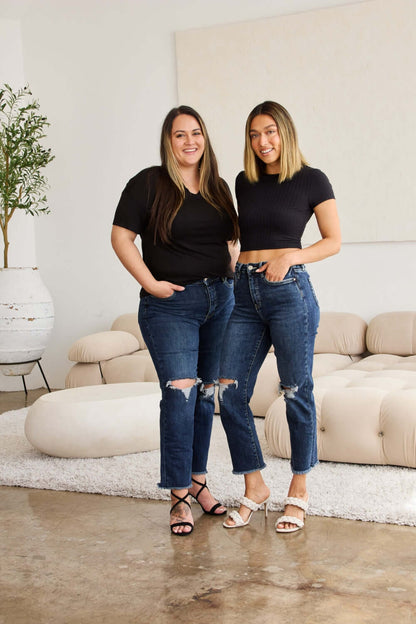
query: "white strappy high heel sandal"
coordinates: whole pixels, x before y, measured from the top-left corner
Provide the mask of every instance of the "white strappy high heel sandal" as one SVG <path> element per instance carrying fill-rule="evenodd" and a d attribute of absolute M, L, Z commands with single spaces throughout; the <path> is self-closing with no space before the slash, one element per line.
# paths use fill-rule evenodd
<path fill-rule="evenodd" d="M 268 509 L 268 505 L 269 497 L 260 503 L 256 503 L 247 497 L 243 497 L 241 504 L 251 510 L 247 520 L 245 522 L 237 510 L 233 510 L 229 515 L 229 516 L 236 524 L 230 525 L 225 522 L 223 524 L 224 528 L 230 529 L 242 527 L 248 525 L 254 512 L 260 509 L 264 504 L 265 517 L 267 517 Z"/>
<path fill-rule="evenodd" d="M 275 524 L 276 532 L 281 533 L 290 533 L 295 532 L 301 530 L 304 526 L 304 521 L 299 518 L 292 516 L 282 515 L 284 516 L 279 517 Z M 295 497 L 287 497 L 284 501 L 284 506 L 292 505 L 301 509 L 304 511 L 304 518 L 308 507 L 308 502 L 302 499 Z M 287 523 L 294 524 L 297 526 L 293 528 L 278 528 L 278 524 Z"/>

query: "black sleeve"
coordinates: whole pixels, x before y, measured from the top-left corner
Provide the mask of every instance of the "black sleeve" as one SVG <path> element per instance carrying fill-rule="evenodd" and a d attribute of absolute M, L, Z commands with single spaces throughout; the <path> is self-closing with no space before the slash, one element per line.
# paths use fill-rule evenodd
<path fill-rule="evenodd" d="M 239 194 L 243 186 L 245 181 L 247 181 L 244 171 L 242 171 L 237 175 L 235 183 L 235 192 L 237 203 L 237 207 L 238 209 L 239 195 Z"/>
<path fill-rule="evenodd" d="M 122 192 L 114 217 L 113 224 L 127 229 L 141 235 L 146 228 L 149 219 L 151 207 L 155 196 L 156 168 L 149 168 L 140 172 L 129 181 Z"/>
<path fill-rule="evenodd" d="M 314 169 L 310 187 L 310 195 L 309 200 L 311 208 L 314 209 L 318 205 L 323 202 L 330 199 L 335 199 L 334 191 L 330 182 L 326 175 L 322 171 L 318 169 Z"/>

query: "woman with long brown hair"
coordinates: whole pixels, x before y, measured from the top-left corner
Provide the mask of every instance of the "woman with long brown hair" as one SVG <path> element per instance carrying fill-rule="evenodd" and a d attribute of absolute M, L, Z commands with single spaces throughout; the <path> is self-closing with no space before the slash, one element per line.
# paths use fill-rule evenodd
<path fill-rule="evenodd" d="M 193 526 L 189 495 L 196 498 L 205 513 L 218 516 L 227 512 L 214 498 L 206 486 L 207 461 L 214 409 L 214 387 L 218 377 L 220 347 L 228 320 L 234 304 L 232 251 L 238 236 L 237 219 L 228 185 L 219 177 L 217 163 L 204 122 L 195 110 L 187 106 L 179 106 L 169 112 L 163 124 L 161 136 L 161 165 L 142 170 L 128 182 L 121 196 L 113 222 L 112 245 L 119 259 L 141 286 L 139 313 L 139 325 L 157 371 L 161 387 L 160 424 L 161 475 L 159 486 L 171 491 L 171 532 L 184 537 L 192 532 Z M 134 244 L 137 234 L 141 237 L 143 256 Z"/>

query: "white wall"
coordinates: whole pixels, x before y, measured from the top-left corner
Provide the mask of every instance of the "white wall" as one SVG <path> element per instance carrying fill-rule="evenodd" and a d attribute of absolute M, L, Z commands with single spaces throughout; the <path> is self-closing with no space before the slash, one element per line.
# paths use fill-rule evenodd
<path fill-rule="evenodd" d="M 130 0 L 38 0 L 11 3 L 0 0 L 0 17 L 19 19 L 23 43 L 24 75 L 52 125 L 47 140 L 57 157 L 46 170 L 51 186 L 48 196 L 52 214 L 35 219 L 37 263 L 54 300 L 56 317 L 53 335 L 43 359 L 45 371 L 53 387 L 63 387 L 65 375 L 70 365 L 66 358 L 69 346 L 79 336 L 108 328 L 115 316 L 137 308 L 138 288 L 116 259 L 109 242 L 112 217 L 121 191 L 128 178 L 144 167 L 158 162 L 158 146 L 161 123 L 167 111 L 177 103 L 174 31 L 264 17 L 346 3 L 342 1 L 308 0 Z M 415 264 L 415 245 L 403 244 L 346 245 L 338 257 L 310 267 L 324 309 L 354 311 L 367 318 L 383 310 L 416 308 L 412 287 Z M 0 389 L 21 388 L 20 379 L 0 378 Z M 26 379 L 30 388 L 42 384 L 35 371 Z"/>
<path fill-rule="evenodd" d="M 416 76 L 415 72 L 416 42 L 413 32 L 416 21 L 416 0 L 373 0 L 368 2 L 264 19 L 182 31 L 176 34 L 178 96 L 183 102 L 193 98 L 195 108 L 202 114 L 215 139 L 216 150 L 226 179 L 233 179 L 240 169 L 244 140 L 243 130 L 248 113 L 259 102 L 272 98 L 287 107 L 295 121 L 303 154 L 312 165 L 323 169 L 333 184 L 341 217 L 346 216 L 343 220 L 343 242 L 416 241 L 416 221 L 413 217 L 416 203 L 416 187 L 414 183 L 416 128 L 414 120 L 416 105 Z M 311 243 L 320 236 L 313 218 L 305 231 L 303 243 Z M 394 120 L 394 131 L 387 121 Z"/>

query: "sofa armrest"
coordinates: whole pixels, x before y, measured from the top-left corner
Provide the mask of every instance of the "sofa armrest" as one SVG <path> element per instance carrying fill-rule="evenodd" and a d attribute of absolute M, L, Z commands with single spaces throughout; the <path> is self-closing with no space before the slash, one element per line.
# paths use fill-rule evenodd
<path fill-rule="evenodd" d="M 123 331 L 131 333 L 132 335 L 136 337 L 140 344 L 140 349 L 147 349 L 146 345 L 141 333 L 138 322 L 138 316 L 137 312 L 133 313 L 127 313 L 123 314 L 115 319 L 111 327 L 111 331 Z"/>
<path fill-rule="evenodd" d="M 77 340 L 71 347 L 68 354 L 68 359 L 75 362 L 91 363 L 105 361 L 120 356 L 132 353 L 140 349 L 140 344 L 136 337 L 129 332 L 121 331 L 104 331 L 85 336 Z"/>
<path fill-rule="evenodd" d="M 380 314 L 370 321 L 366 337 L 368 350 L 374 354 L 390 354 L 404 356 L 409 356 L 416 355 L 416 312 L 412 311 L 397 311 Z"/>
<path fill-rule="evenodd" d="M 355 314 L 338 312 L 322 312 L 314 349 L 315 354 L 329 353 L 354 356 L 363 354 L 366 350 L 366 338 L 367 324 L 362 318 Z"/>

